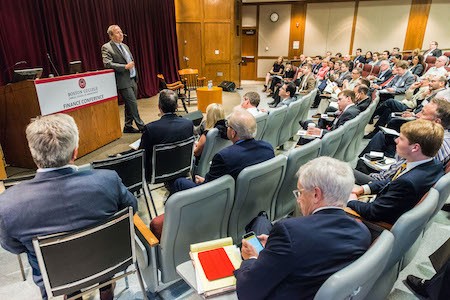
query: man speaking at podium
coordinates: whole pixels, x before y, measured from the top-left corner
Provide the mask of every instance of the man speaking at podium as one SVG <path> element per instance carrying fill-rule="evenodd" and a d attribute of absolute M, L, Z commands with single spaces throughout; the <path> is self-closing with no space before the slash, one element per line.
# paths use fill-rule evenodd
<path fill-rule="evenodd" d="M 145 124 L 141 119 L 139 115 L 136 96 L 137 94 L 137 74 L 133 57 L 128 46 L 122 43 L 124 36 L 121 29 L 118 25 L 112 25 L 108 27 L 107 32 L 111 40 L 110 42 L 104 44 L 101 49 L 104 67 L 114 69 L 115 73 L 117 87 L 119 92 L 122 96 L 125 103 L 125 123 L 123 131 L 125 133 L 137 133 L 143 131 Z M 132 127 L 133 119 L 139 130 Z"/>

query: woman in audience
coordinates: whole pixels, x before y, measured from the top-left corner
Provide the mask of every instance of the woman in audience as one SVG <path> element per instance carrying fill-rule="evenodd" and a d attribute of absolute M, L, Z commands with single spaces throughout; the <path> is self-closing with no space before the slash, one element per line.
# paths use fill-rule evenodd
<path fill-rule="evenodd" d="M 316 76 L 316 78 L 320 80 L 324 80 L 327 73 L 328 73 L 329 69 L 328 65 L 328 61 L 324 60 L 322 61 L 322 65 L 318 72 Z"/>
<path fill-rule="evenodd" d="M 416 56 L 417 56 L 421 54 L 421 49 L 419 48 L 417 48 L 413 50 L 410 56 L 408 56 L 406 60 L 412 65 L 412 61 L 415 55 Z"/>
<path fill-rule="evenodd" d="M 373 55 L 371 51 L 367 51 L 365 55 L 365 63 L 369 63 L 370 65 L 370 63 L 373 59 Z"/>
<path fill-rule="evenodd" d="M 374 52 L 372 56 L 372 60 L 368 63 L 371 65 L 375 66 L 379 66 L 381 62 L 381 60 L 379 58 L 380 55 L 379 52 Z"/>
<path fill-rule="evenodd" d="M 424 59 L 423 55 L 417 55 L 412 58 L 412 64 L 409 70 L 413 75 L 416 75 L 420 77 L 423 73 L 425 69 Z"/>
<path fill-rule="evenodd" d="M 265 92 L 267 91 L 267 87 L 272 78 L 277 75 L 279 76 L 283 75 L 284 71 L 283 58 L 284 60 L 283 56 L 279 56 L 277 60 L 274 63 L 271 70 L 266 74 L 265 82 L 263 92 Z"/>
<path fill-rule="evenodd" d="M 290 82 L 294 81 L 294 78 L 296 71 L 292 65 L 291 63 L 287 63 L 282 76 L 273 76 L 270 86 L 269 90 L 269 97 L 275 95 L 273 94 L 277 94 L 276 91 L 282 84 L 282 82 Z"/>
<path fill-rule="evenodd" d="M 218 129 L 221 137 L 227 140 L 227 129 L 225 123 L 225 114 L 222 105 L 214 103 L 208 105 L 206 110 L 205 129 L 202 133 L 195 147 L 194 151 L 194 155 L 196 158 L 196 162 L 198 162 L 203 150 L 206 140 L 206 136 L 209 130 L 216 128 Z"/>

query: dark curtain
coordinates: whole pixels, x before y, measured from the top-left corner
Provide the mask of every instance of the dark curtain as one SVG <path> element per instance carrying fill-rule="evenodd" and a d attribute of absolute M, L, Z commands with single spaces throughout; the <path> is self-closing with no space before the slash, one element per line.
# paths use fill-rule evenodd
<path fill-rule="evenodd" d="M 27 60 L 27 67 L 44 66 L 44 74 L 55 73 L 48 61 L 47 52 L 52 59 L 59 74 L 68 74 L 69 61 L 81 60 L 85 71 L 103 69 L 100 47 L 110 40 L 106 32 L 108 25 L 117 24 L 128 36 L 123 40 L 130 48 L 135 60 L 139 78 L 139 97 L 146 97 L 155 95 L 158 91 L 157 73 L 162 73 L 171 81 L 177 79 L 178 61 L 174 0 L 11 0 L 2 0 L 0 11 L 0 22 L 3 26 L 0 33 L 0 40 L 3 46 L 0 54 L 2 70 L 21 60 Z M 12 69 L 0 77 L 0 85 L 10 82 Z M 22 51 L 18 52 L 15 48 L 20 46 Z M 13 43 L 8 43 L 8 39 L 12 39 Z"/>

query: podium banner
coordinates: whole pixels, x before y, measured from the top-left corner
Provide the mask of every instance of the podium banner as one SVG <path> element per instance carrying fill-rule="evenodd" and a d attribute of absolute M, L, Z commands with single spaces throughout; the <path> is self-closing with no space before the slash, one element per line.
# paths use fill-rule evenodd
<path fill-rule="evenodd" d="M 35 86 L 42 116 L 61 112 L 67 112 L 102 102 L 111 100 L 117 97 L 117 92 L 114 71 L 109 69 L 95 72 L 90 72 L 78 74 L 35 80 Z"/>

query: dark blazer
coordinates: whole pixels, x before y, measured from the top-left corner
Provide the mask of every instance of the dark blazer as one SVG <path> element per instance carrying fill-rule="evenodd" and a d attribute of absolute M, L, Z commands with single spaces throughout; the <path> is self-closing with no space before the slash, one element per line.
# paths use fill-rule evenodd
<path fill-rule="evenodd" d="M 359 201 L 349 201 L 347 205 L 361 215 L 365 219 L 373 221 L 384 221 L 393 225 L 401 215 L 413 208 L 444 173 L 442 163 L 434 159 L 429 162 L 420 165 L 405 173 L 394 180 L 374 181 L 369 184 L 372 193 L 377 195 L 376 199 L 372 202 L 366 203 Z"/>
<path fill-rule="evenodd" d="M 77 171 L 68 167 L 62 169 L 42 173 L 38 172 L 34 179 L 19 184 L 5 191 L 0 197 L 0 242 L 3 248 L 13 253 L 27 252 L 30 264 L 33 269 L 33 279 L 43 292 L 44 288 L 32 242 L 33 237 L 83 228 L 97 223 L 108 218 L 121 209 L 132 206 L 135 212 L 137 208 L 137 200 L 125 187 L 115 171 L 101 170 Z"/>
<path fill-rule="evenodd" d="M 370 95 L 368 98 L 355 104 L 356 106 L 359 110 L 361 112 L 365 111 L 371 103 L 371 100 L 372 102 Z"/>
<path fill-rule="evenodd" d="M 370 234 L 367 228 L 360 222 L 347 216 L 342 209 L 332 209 L 322 209 L 311 216 L 284 219 L 276 223 L 270 233 L 265 249 L 260 252 L 257 259 L 250 259 L 243 261 L 239 269 L 234 272 L 237 282 L 237 294 L 239 299 L 312 299 L 325 280 L 334 273 L 345 267 L 365 253 L 370 244 Z"/>
<path fill-rule="evenodd" d="M 390 69 L 388 69 L 385 73 L 381 75 L 381 72 L 379 75 L 374 81 L 375 81 L 379 84 L 381 84 L 387 81 L 392 75 L 392 70 Z"/>
<path fill-rule="evenodd" d="M 236 180 L 239 174 L 245 167 L 257 164 L 268 160 L 274 157 L 274 148 L 268 143 L 261 140 L 250 139 L 236 143 L 221 150 L 213 158 L 209 172 L 205 176 L 205 182 L 211 181 L 225 175 L 229 174 Z"/>
<path fill-rule="evenodd" d="M 360 55 L 356 57 L 355 57 L 354 61 L 353 59 L 354 64 L 361 63 L 365 64 L 366 62 L 366 60 L 364 56 Z"/>
<path fill-rule="evenodd" d="M 174 113 L 167 113 L 160 118 L 162 119 L 146 124 L 141 139 L 140 149 L 145 149 L 146 155 L 146 174 L 147 180 L 151 180 L 153 146 L 158 144 L 175 142 L 183 140 L 193 136 L 193 122 L 185 118 L 181 118 Z"/>
<path fill-rule="evenodd" d="M 122 53 L 113 41 L 104 44 L 101 49 L 103 63 L 105 68 L 114 69 L 115 73 L 117 88 L 122 89 L 132 87 L 133 83 L 130 77 L 130 70 L 125 69 L 127 62 L 125 58 Z M 128 46 L 122 43 L 122 45 L 130 55 L 133 61 L 135 61 Z M 137 71 L 136 73 L 136 82 L 137 80 Z"/>
<path fill-rule="evenodd" d="M 351 77 L 351 73 L 348 71 L 340 74 L 338 79 L 336 80 L 336 84 L 340 87 L 342 87 L 344 80 L 349 80 L 353 79 Z"/>
<path fill-rule="evenodd" d="M 410 72 L 414 75 L 421 76 L 423 74 L 424 70 L 424 66 L 422 64 L 418 63 L 418 64 L 410 69 Z"/>
<path fill-rule="evenodd" d="M 438 49 L 435 49 L 431 51 L 431 53 L 431 55 L 437 57 L 442 56 L 442 50 Z M 429 52 L 430 52 L 429 50 L 428 50 L 424 52 L 424 56 Z"/>

